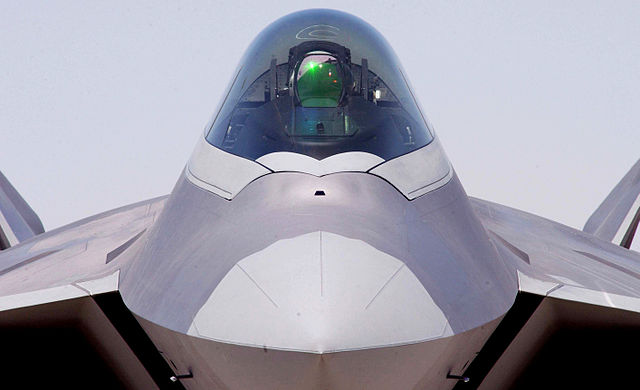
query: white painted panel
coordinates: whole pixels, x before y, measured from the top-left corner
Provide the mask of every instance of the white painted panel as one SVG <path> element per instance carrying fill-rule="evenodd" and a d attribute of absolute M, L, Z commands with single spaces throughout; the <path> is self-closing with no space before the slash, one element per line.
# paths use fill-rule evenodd
<path fill-rule="evenodd" d="M 370 173 L 382 177 L 394 186 L 409 199 L 413 199 L 426 193 L 441 187 L 450 181 L 453 171 L 449 162 L 437 138 L 428 145 L 415 151 L 388 161 L 371 170 Z"/>
<path fill-rule="evenodd" d="M 366 172 L 372 168 L 384 162 L 382 158 L 373 154 L 365 152 L 346 152 L 330 156 L 321 160 L 316 159 L 302 154 L 289 152 L 275 152 L 263 156 L 257 159 L 257 162 L 276 172 L 284 172 L 284 171 L 308 173 L 317 176 L 321 176 L 338 172 Z"/>
<path fill-rule="evenodd" d="M 272 331 L 274 326 L 274 318 L 278 318 L 278 307 L 236 264 L 224 278 L 222 288 L 218 287 L 199 311 L 194 319 L 189 331 L 191 335 L 226 342 L 232 342 L 243 345 L 249 345 L 262 346 L 264 341 L 264 333 L 266 329 Z M 274 332 L 271 336 L 272 342 L 279 343 L 288 336 L 286 326 L 279 331 Z"/>
<path fill-rule="evenodd" d="M 547 292 L 552 290 L 562 284 L 554 282 L 548 281 L 543 281 L 533 277 L 527 275 L 518 270 L 517 273 L 518 283 L 518 287 L 520 291 L 531 293 L 539 295 L 547 295 Z"/>
<path fill-rule="evenodd" d="M 265 249 L 246 258 L 238 263 L 269 295 L 279 306 L 288 307 L 304 306 L 304 301 L 322 294 L 322 281 L 321 232 L 316 232 L 278 242 Z M 291 294 L 291 291 L 296 291 L 296 294 Z M 285 274 L 281 271 L 285 269 Z"/>
<path fill-rule="evenodd" d="M 191 335 L 237 344 L 318 353 L 414 343 L 453 334 L 444 315 L 412 272 L 400 261 L 359 240 L 351 239 L 327 232 L 315 232 L 277 242 L 239 262 L 224 278 L 197 314 L 189 331 Z"/>
<path fill-rule="evenodd" d="M 454 334 L 443 313 L 424 288 L 420 289 L 406 288 L 418 282 L 415 275 L 404 265 L 386 284 L 369 304 L 366 311 L 370 313 L 365 324 L 377 324 L 373 328 L 368 330 L 368 337 L 375 340 L 385 340 L 388 334 L 393 334 L 397 339 L 404 340 L 415 339 L 420 332 L 422 339 L 426 340 L 450 336 Z M 394 321 L 384 320 L 385 315 L 394 315 Z M 393 312 L 389 313 L 389 307 L 393 307 Z"/>
<path fill-rule="evenodd" d="M 640 193 L 636 198 L 621 224 L 618 229 L 612 241 L 615 245 L 620 245 L 627 231 L 631 225 L 637 211 L 640 207 Z"/>
<path fill-rule="evenodd" d="M 349 239 L 339 235 L 330 233 L 321 233 L 323 238 L 324 294 L 336 301 L 343 299 L 352 301 L 351 305 L 367 308 L 385 285 L 405 264 L 394 257 L 376 249 L 361 240 Z M 344 295 L 348 286 L 348 295 Z M 367 283 L 359 283 L 363 280 Z"/>
<path fill-rule="evenodd" d="M 120 270 L 118 270 L 111 274 L 101 278 L 74 283 L 78 286 L 87 291 L 92 295 L 109 292 L 116 291 L 118 290 L 119 278 Z"/>
<path fill-rule="evenodd" d="M 636 252 L 640 252 L 640 229 L 638 229 L 631 244 L 630 249 L 636 251 Z"/>
<path fill-rule="evenodd" d="M 0 297 L 0 311 L 1 311 L 53 302 L 85 296 L 89 295 L 84 291 L 77 287 L 70 285 L 62 286 L 27 292 L 23 293 Z"/>
<path fill-rule="evenodd" d="M 550 297 L 554 297 L 572 301 L 581 302 L 602 306 L 615 308 L 637 312 L 640 312 L 640 299 L 638 298 L 609 293 L 601 291 L 596 291 L 573 286 L 564 286 L 549 294 Z"/>
<path fill-rule="evenodd" d="M 19 243 L 19 241 L 15 235 L 8 222 L 0 210 L 0 229 L 4 234 L 8 241 L 9 246 L 13 247 Z"/>
<path fill-rule="evenodd" d="M 581 283 L 577 282 L 576 281 L 564 276 L 555 275 L 553 274 L 549 274 L 549 276 L 565 285 L 580 287 L 584 288 L 584 287 Z"/>
<path fill-rule="evenodd" d="M 249 160 L 223 151 L 211 145 L 202 137 L 197 144 L 187 165 L 186 174 L 188 179 L 194 184 L 204 189 L 227 199 L 231 199 L 237 195 L 245 186 L 257 178 L 271 172 L 269 170 L 257 163 Z"/>

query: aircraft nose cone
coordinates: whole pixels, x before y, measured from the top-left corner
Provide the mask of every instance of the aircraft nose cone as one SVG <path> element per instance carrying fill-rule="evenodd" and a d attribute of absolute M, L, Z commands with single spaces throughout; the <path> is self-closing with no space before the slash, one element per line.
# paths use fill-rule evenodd
<path fill-rule="evenodd" d="M 289 239 L 281 240 L 237 263 L 223 279 L 197 313 L 189 330 L 190 335 L 229 343 L 277 349 L 321 353 L 413 343 L 453 335 L 452 331 L 445 316 L 413 273 L 403 262 L 361 241 L 326 232 L 313 232 Z"/>

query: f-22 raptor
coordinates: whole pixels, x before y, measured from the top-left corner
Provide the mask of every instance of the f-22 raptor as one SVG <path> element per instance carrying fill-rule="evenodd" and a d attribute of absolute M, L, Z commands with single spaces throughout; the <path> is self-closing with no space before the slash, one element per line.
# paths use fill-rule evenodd
<path fill-rule="evenodd" d="M 19 383 L 21 388 L 232 389 L 424 389 L 589 388 L 600 379 L 610 384 L 636 385 L 635 362 L 640 324 L 640 253 L 630 249 L 640 216 L 640 162 L 635 164 L 580 231 L 525 212 L 467 196 L 433 128 L 420 109 L 392 48 L 372 26 L 352 15 L 332 10 L 310 10 L 289 14 L 266 27 L 249 46 L 218 109 L 204 131 L 170 195 L 133 204 L 45 232 L 38 217 L 4 176 L 0 175 L 0 325 L 3 383 Z"/>

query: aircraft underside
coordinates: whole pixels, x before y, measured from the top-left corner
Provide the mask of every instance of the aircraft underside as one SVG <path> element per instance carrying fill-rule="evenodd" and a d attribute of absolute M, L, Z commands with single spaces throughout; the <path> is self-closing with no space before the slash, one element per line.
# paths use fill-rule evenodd
<path fill-rule="evenodd" d="M 57 387 L 68 389 L 244 389 L 249 388 L 272 389 L 427 389 L 431 388 L 478 389 L 516 389 L 574 387 L 590 387 L 594 382 L 621 385 L 634 383 L 634 362 L 625 351 L 632 351 L 639 346 L 640 314 L 632 312 L 522 293 L 506 316 L 480 328 L 448 338 L 411 345 L 358 351 L 318 354 L 274 350 L 226 344 L 180 334 L 133 316 L 124 306 L 118 292 L 97 295 L 1 312 L 0 317 L 3 351 L 2 364 L 11 380 L 19 379 L 24 388 Z M 468 376 L 468 382 L 458 378 L 448 376 Z M 483 346 L 481 340 L 487 337 L 489 341 Z"/>

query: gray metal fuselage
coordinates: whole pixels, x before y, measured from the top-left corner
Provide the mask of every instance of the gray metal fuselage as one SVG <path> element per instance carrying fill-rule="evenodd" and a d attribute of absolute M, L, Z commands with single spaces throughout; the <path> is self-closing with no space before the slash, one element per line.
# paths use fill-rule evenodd
<path fill-rule="evenodd" d="M 367 366 L 382 349 L 417 344 L 428 350 L 430 343 L 443 337 L 451 338 L 490 323 L 504 315 L 511 306 L 517 292 L 515 273 L 498 253 L 472 210 L 467 196 L 456 177 L 439 189 L 410 201 L 386 181 L 372 174 L 344 172 L 318 177 L 302 173 L 275 173 L 266 175 L 252 182 L 230 202 L 204 190 L 184 178 L 180 179 L 159 218 L 147 235 L 146 243 L 123 269 L 120 288 L 125 303 L 139 318 L 167 329 L 174 335 L 191 334 L 198 314 L 215 296 L 225 278 L 242 261 L 280 242 L 303 243 L 291 252 L 268 252 L 259 264 L 242 268 L 249 283 L 224 287 L 247 297 L 237 301 L 231 312 L 214 307 L 215 318 L 199 318 L 200 322 L 224 322 L 225 326 L 216 326 L 207 334 L 199 333 L 197 343 L 230 343 L 250 348 L 268 349 L 318 355 L 359 350 L 360 364 Z M 333 235 L 368 246 L 398 262 L 387 274 L 381 274 L 381 267 L 361 244 L 336 251 L 327 250 L 322 235 Z M 433 371 L 411 371 L 410 376 L 416 382 L 431 375 L 446 382 L 438 371 L 451 362 L 436 355 L 432 357 Z M 401 268 L 417 278 L 416 290 L 403 291 L 403 286 L 389 288 Z M 457 349 L 470 360 L 489 334 L 480 332 L 477 339 Z M 263 320 L 260 306 L 271 299 L 274 323 L 249 327 Z M 264 382 L 265 388 L 275 388 L 291 372 L 285 370 L 269 374 L 272 382 Z M 387 294 L 373 321 L 364 315 L 381 294 Z M 429 299 L 433 302 L 421 312 L 402 316 L 407 308 Z M 317 382 L 291 383 L 291 387 L 316 388 L 324 383 L 320 375 Z M 319 252 L 318 258 L 307 263 L 301 258 L 313 251 Z M 197 371 L 202 363 L 194 359 L 183 364 Z M 220 328 L 251 329 L 245 335 Z M 223 383 L 229 381 L 227 372 L 215 372 Z M 305 244 L 304 237 L 317 232 L 317 238 L 310 238 L 312 247 Z M 429 332 L 429 323 L 440 326 L 441 333 Z M 347 293 L 356 297 L 369 293 L 360 301 L 353 303 Z M 341 297 L 331 297 L 331 288 L 340 289 Z M 375 379 L 377 373 L 367 370 L 361 374 Z M 300 274 L 300 266 L 314 268 L 311 272 Z M 282 262 L 276 255 L 293 257 L 290 262 Z M 315 316 L 310 324 L 299 316 Z M 291 280 L 306 278 L 298 287 Z M 354 260 L 360 264 L 355 271 L 350 269 Z M 287 340 L 274 336 L 273 332 L 281 332 Z M 343 278 L 341 287 L 331 278 Z M 333 271 L 322 268 L 334 263 Z M 173 361 L 180 359 L 166 352 Z M 149 333 L 157 335 L 159 327 Z"/>
<path fill-rule="evenodd" d="M 3 347 L 2 367 L 39 387 L 49 386 L 50 377 L 64 377 L 66 386 L 178 389 L 481 389 L 546 387 L 550 377 L 556 387 L 590 387 L 594 375 L 613 383 L 610 372 L 637 369 L 615 346 L 640 349 L 640 253 L 630 250 L 640 219 L 640 162 L 636 163 L 580 231 L 536 216 L 467 196 L 430 123 L 423 117 L 392 48 L 372 26 L 353 16 L 333 10 L 307 10 L 288 15 L 265 28 L 248 49 L 220 107 L 202 135 L 171 194 L 100 214 L 45 233 L 37 216 L 11 184 L 0 173 L 0 341 Z M 35 346 L 25 359 L 24 345 L 35 340 Z M 616 375 L 622 384 L 633 383 L 633 377 Z M 59 374 L 76 367 L 74 376 Z"/>

